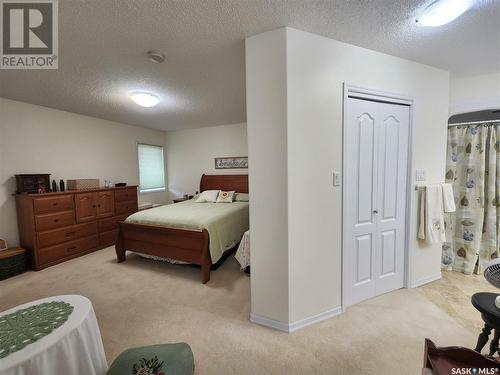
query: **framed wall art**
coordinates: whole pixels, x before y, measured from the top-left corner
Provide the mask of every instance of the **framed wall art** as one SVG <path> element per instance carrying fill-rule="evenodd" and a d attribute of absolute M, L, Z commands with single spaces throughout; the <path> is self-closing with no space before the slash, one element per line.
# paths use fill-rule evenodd
<path fill-rule="evenodd" d="M 217 157 L 219 158 L 215 158 L 215 169 L 247 169 L 248 167 L 248 157 Z"/>

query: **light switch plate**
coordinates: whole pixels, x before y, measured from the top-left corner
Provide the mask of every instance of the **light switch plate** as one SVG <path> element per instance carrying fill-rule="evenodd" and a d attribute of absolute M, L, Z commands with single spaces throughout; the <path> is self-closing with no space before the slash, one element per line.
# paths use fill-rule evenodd
<path fill-rule="evenodd" d="M 426 171 L 424 170 L 416 170 L 416 181 L 426 181 Z"/>
<path fill-rule="evenodd" d="M 341 176 L 340 172 L 335 172 L 334 170 L 333 175 L 333 186 L 340 186 L 341 184 Z"/>

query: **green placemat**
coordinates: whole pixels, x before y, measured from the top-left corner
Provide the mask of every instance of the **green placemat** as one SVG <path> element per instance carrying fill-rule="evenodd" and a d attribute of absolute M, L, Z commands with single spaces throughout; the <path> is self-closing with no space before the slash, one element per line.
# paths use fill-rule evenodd
<path fill-rule="evenodd" d="M 10 354 L 20 350 L 32 343 L 47 335 L 67 321 L 74 308 L 68 303 L 60 301 L 53 301 L 32 306 L 0 317 L 0 358 L 4 358 Z"/>

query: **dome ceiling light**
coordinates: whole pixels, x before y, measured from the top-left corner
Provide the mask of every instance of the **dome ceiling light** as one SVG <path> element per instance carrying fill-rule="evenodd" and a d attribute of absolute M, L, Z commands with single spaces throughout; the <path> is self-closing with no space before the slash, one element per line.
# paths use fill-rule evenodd
<path fill-rule="evenodd" d="M 130 99 L 133 101 L 138 105 L 144 107 L 153 107 L 157 105 L 160 101 L 160 99 L 155 95 L 150 93 L 144 92 L 135 92 L 130 95 Z"/>
<path fill-rule="evenodd" d="M 424 26 L 435 27 L 444 25 L 454 20 L 463 14 L 473 6 L 473 0 L 436 0 L 424 9 L 420 17 L 415 20 L 419 25 Z"/>

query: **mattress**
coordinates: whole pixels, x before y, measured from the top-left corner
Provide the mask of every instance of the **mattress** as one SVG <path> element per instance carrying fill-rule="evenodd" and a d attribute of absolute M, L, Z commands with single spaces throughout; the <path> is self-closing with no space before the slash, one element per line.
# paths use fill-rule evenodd
<path fill-rule="evenodd" d="M 240 240 L 243 235 L 249 228 L 249 202 L 217 203 L 196 203 L 194 199 L 182 202 L 153 208 L 138 212 L 133 214 L 126 219 L 126 222 L 140 224 L 158 225 L 168 227 L 183 229 L 194 229 L 201 230 L 206 229 L 209 234 L 209 247 L 212 263 L 216 263 L 221 257 L 223 253 L 226 249 Z"/>

